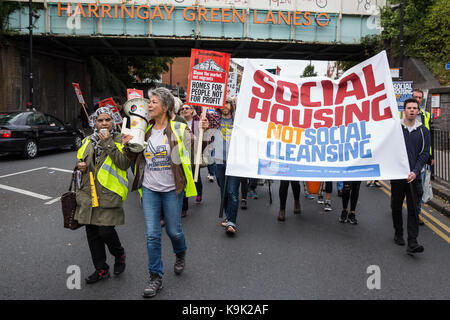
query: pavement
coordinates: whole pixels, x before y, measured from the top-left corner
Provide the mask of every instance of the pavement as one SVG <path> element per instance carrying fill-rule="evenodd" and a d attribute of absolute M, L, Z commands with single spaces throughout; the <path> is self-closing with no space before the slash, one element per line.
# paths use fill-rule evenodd
<path fill-rule="evenodd" d="M 433 194 L 433 198 L 427 204 L 448 217 L 450 217 L 450 183 L 436 177 L 432 182 Z"/>

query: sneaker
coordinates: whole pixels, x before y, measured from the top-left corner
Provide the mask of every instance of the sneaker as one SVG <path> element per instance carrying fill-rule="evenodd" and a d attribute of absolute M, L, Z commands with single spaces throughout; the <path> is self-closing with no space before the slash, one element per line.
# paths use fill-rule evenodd
<path fill-rule="evenodd" d="M 174 266 L 174 270 L 175 274 L 179 275 L 183 272 L 185 265 L 185 256 L 186 252 L 184 250 L 184 252 L 176 254 L 176 260 Z"/>
<path fill-rule="evenodd" d="M 310 200 L 316 199 L 315 198 L 315 196 L 308 193 L 305 193 L 305 198 L 309 199 Z"/>
<path fill-rule="evenodd" d="M 143 292 L 143 297 L 146 298 L 150 298 L 156 296 L 157 292 L 163 288 L 162 283 L 162 278 L 159 274 L 155 273 L 151 273 L 149 281 L 146 287 Z"/>
<path fill-rule="evenodd" d="M 99 269 L 101 270 L 97 270 L 92 274 L 85 279 L 86 283 L 88 284 L 92 284 L 107 278 L 109 278 L 110 274 L 108 269 Z"/>
<path fill-rule="evenodd" d="M 402 246 L 406 245 L 405 244 L 405 239 L 404 241 L 403 236 L 399 235 L 395 235 L 394 237 L 394 241 L 397 245 Z"/>
<path fill-rule="evenodd" d="M 318 195 L 317 203 L 320 204 L 324 204 L 324 200 L 323 195 Z"/>
<path fill-rule="evenodd" d="M 230 235 L 231 236 L 236 234 L 237 230 L 235 226 L 229 225 L 227 225 L 225 230 L 227 235 Z"/>
<path fill-rule="evenodd" d="M 285 210 L 280 209 L 279 214 L 277 218 L 278 221 L 285 221 Z"/>
<path fill-rule="evenodd" d="M 208 174 L 207 179 L 208 177 L 209 182 L 212 182 L 210 183 L 214 182 L 214 176 Z"/>
<path fill-rule="evenodd" d="M 294 200 L 294 214 L 300 214 L 301 212 L 301 208 L 300 201 L 298 200 Z"/>
<path fill-rule="evenodd" d="M 423 246 L 416 243 L 411 245 L 409 243 L 406 250 L 408 254 L 416 253 L 420 253 L 424 251 L 424 247 Z"/>
<path fill-rule="evenodd" d="M 339 219 L 339 222 L 343 223 L 347 222 L 348 211 L 346 210 L 342 210 L 341 215 Z"/>
<path fill-rule="evenodd" d="M 358 224 L 357 221 L 356 216 L 355 218 L 355 214 L 354 212 L 350 212 L 348 215 L 347 220 L 349 223 L 354 225 Z"/>
<path fill-rule="evenodd" d="M 380 182 L 377 180 L 376 179 L 373 183 L 373 186 L 378 187 L 378 188 L 382 186 Z"/>
<path fill-rule="evenodd" d="M 332 211 L 331 203 L 330 202 L 326 202 L 324 206 L 324 211 Z"/>
<path fill-rule="evenodd" d="M 246 199 L 242 199 L 241 202 L 241 209 L 242 209 L 246 210 L 247 208 L 247 201 Z"/>
<path fill-rule="evenodd" d="M 125 259 L 126 261 L 126 256 L 124 252 L 120 257 L 116 258 L 118 257 L 115 258 L 114 271 L 114 275 L 119 275 L 124 272 L 126 266 Z"/>
<path fill-rule="evenodd" d="M 196 198 L 196 203 L 201 203 L 202 202 L 202 198 L 199 194 Z"/>
<path fill-rule="evenodd" d="M 367 181 L 366 185 L 367 187 L 371 187 L 374 186 L 373 182 L 371 181 Z"/>

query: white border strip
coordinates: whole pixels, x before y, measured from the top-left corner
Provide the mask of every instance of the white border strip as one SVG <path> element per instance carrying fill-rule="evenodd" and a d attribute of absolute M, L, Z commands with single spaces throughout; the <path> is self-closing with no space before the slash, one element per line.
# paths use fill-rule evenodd
<path fill-rule="evenodd" d="M 48 168 L 46 167 L 39 167 L 41 168 L 37 168 L 24 171 L 14 173 L 1 176 L 0 177 L 1 178 L 7 177 L 11 176 L 25 173 L 34 171 Z"/>
<path fill-rule="evenodd" d="M 49 200 L 53 198 L 51 197 L 39 194 L 29 191 L 12 187 L 5 185 L 0 184 L 0 189 L 3 189 L 26 195 L 44 200 Z"/>
<path fill-rule="evenodd" d="M 45 203 L 47 205 L 53 204 L 54 203 L 60 200 L 61 198 L 62 197 L 58 197 L 54 199 Z"/>
<path fill-rule="evenodd" d="M 63 172 L 71 173 L 74 171 L 72 170 L 63 169 L 57 168 L 53 168 L 53 167 L 51 168 L 47 168 L 50 170 L 60 171 Z"/>

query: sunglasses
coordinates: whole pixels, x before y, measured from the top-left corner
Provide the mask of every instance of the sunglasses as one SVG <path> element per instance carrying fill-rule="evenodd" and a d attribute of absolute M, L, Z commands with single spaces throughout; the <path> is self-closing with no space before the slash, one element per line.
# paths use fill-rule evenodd
<path fill-rule="evenodd" d="M 188 107 L 184 107 L 180 110 L 184 110 L 182 111 L 186 110 L 190 110 L 192 108 Z"/>

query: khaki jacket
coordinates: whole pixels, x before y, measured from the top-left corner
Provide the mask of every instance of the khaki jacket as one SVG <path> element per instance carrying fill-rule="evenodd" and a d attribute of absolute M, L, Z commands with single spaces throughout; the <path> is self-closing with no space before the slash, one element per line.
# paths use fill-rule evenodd
<path fill-rule="evenodd" d="M 122 135 L 118 134 L 114 140 L 111 138 L 99 142 L 102 148 L 102 152 L 99 158 L 99 162 L 95 165 L 94 148 L 92 142 L 88 145 L 84 153 L 83 161 L 87 163 L 87 170 L 82 174 L 81 187 L 77 192 L 76 196 L 77 204 L 77 208 L 75 218 L 80 224 L 88 224 L 102 226 L 112 226 L 124 224 L 124 217 L 123 202 L 121 196 L 103 187 L 97 180 L 96 176 L 97 172 L 96 168 L 100 168 L 103 163 L 109 155 L 116 166 L 123 170 L 127 170 L 131 166 L 131 162 L 126 156 L 120 152 L 114 142 L 122 143 Z M 99 207 L 92 208 L 91 191 L 89 172 L 93 172 L 95 179 L 95 185 L 99 203 Z"/>

